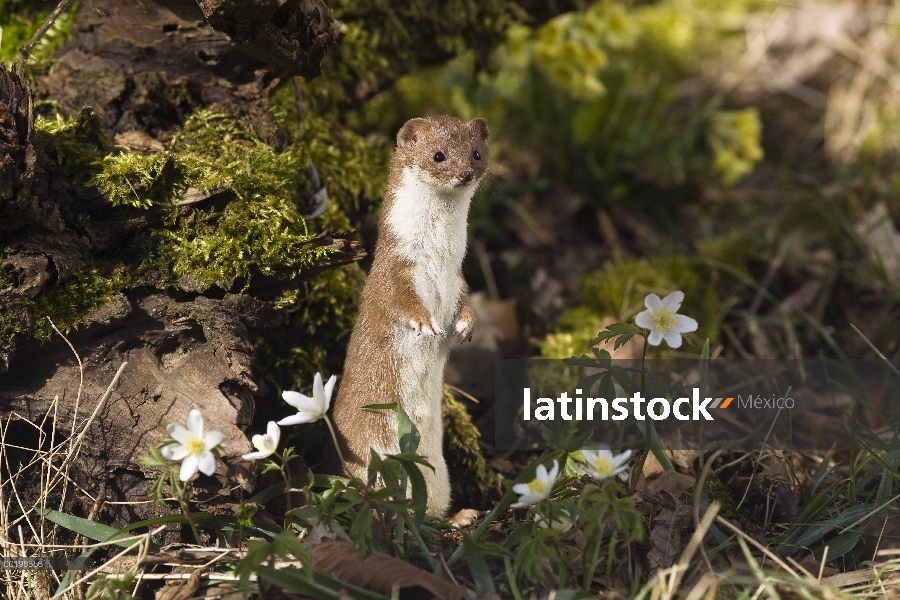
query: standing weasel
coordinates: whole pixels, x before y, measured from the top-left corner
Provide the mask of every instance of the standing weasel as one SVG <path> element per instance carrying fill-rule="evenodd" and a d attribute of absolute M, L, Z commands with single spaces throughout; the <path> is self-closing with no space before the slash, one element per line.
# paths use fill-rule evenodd
<path fill-rule="evenodd" d="M 396 414 L 390 411 L 361 409 L 365 404 L 399 402 L 422 435 L 418 450 L 436 470 L 422 468 L 428 491 L 427 513 L 439 516 L 447 511 L 450 501 L 450 481 L 442 449 L 442 421 L 443 371 L 452 344 L 470 339 L 475 320 L 460 267 L 466 251 L 468 209 L 475 190 L 487 170 L 488 130 L 485 120 L 478 118 L 466 122 L 450 116 L 409 119 L 398 133 L 378 226 L 378 239 L 371 271 L 364 287 L 358 320 L 353 330 L 333 415 L 340 438 L 348 475 L 366 478 L 371 448 L 381 455 L 399 453 Z"/>

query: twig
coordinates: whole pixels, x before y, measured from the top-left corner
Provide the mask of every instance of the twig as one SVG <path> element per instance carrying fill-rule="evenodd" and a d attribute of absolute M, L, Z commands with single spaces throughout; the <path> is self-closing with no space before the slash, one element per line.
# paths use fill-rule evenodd
<path fill-rule="evenodd" d="M 669 597 L 674 597 L 675 590 L 678 589 L 684 574 L 688 569 L 690 562 L 697 550 L 702 546 L 702 542 L 712 523 L 718 514 L 721 505 L 716 501 L 714 501 L 704 515 L 699 525 L 695 530 L 687 546 L 673 572 L 668 588 Z"/>
<path fill-rule="evenodd" d="M 28 59 L 34 47 L 40 40 L 59 17 L 64 12 L 71 6 L 74 0 L 61 0 L 61 1 L 40 28 L 35 33 L 31 40 L 19 48 L 20 55 L 20 66 L 23 66 L 25 61 Z"/>
<path fill-rule="evenodd" d="M 448 383 L 444 383 L 446 387 L 457 393 L 476 404 L 480 404 L 480 402 L 477 398 L 466 392 L 458 387 Z"/>
<path fill-rule="evenodd" d="M 793 576 L 799 579 L 801 575 L 770 550 L 746 534 L 740 529 L 722 517 L 716 517 L 716 521 L 720 524 L 723 525 L 761 551 L 784 570 Z"/>

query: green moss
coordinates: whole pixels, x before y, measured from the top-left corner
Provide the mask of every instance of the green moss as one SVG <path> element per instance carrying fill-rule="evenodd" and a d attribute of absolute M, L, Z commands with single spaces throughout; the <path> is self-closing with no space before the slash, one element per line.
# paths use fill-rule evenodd
<path fill-rule="evenodd" d="M 102 130 L 99 118 L 94 110 L 88 107 L 69 118 L 64 118 L 58 114 L 52 119 L 37 115 L 34 122 L 35 132 L 43 145 L 46 156 L 75 175 L 85 178 L 90 176 L 99 170 L 99 164 L 111 150 L 111 143 Z"/>
<path fill-rule="evenodd" d="M 676 290 L 684 291 L 686 297 L 685 302 L 686 314 L 691 307 L 699 308 L 698 303 L 703 282 L 699 271 L 689 258 L 681 256 L 669 256 L 665 257 L 654 257 L 608 263 L 601 269 L 585 276 L 577 297 L 578 304 L 601 314 L 612 315 L 622 320 L 626 320 L 643 309 L 643 297 L 649 293 L 656 293 L 661 296 Z"/>
<path fill-rule="evenodd" d="M 746 517 L 748 513 L 745 511 L 739 511 L 738 506 L 728 489 L 727 486 L 717 481 L 707 481 L 706 484 L 707 495 L 710 502 L 715 501 L 719 502 L 721 506 L 719 514 L 729 518 Z M 694 501 L 694 497 L 695 489 L 692 487 L 681 494 L 680 500 L 685 503 L 692 505 Z"/>
<path fill-rule="evenodd" d="M 63 333 L 68 333 L 82 324 L 88 311 L 105 303 L 115 294 L 128 287 L 129 279 L 124 265 L 119 265 L 106 274 L 98 267 L 89 267 L 75 274 L 57 288 L 46 290 L 34 299 L 16 301 L 4 295 L 0 297 L 0 334 L 5 345 L 9 347 L 14 345 L 23 335 L 43 341 L 49 340 L 54 335 L 48 316 Z"/>
<path fill-rule="evenodd" d="M 478 40 L 479 48 L 486 50 L 502 39 L 504 33 L 512 24 L 524 21 L 528 15 L 511 0 L 449 0 L 445 2 L 413 3 L 396 0 L 338 0 L 328 3 L 334 15 L 342 24 L 343 41 L 322 63 L 323 75 L 305 85 L 315 113 L 330 117 L 359 102 L 359 96 L 381 89 L 401 75 L 423 65 L 437 64 L 471 46 L 471 40 Z"/>
<path fill-rule="evenodd" d="M 479 446 L 481 434 L 474 425 L 468 412 L 463 404 L 455 399 L 445 386 L 443 418 L 445 436 L 444 443 L 444 452 L 450 474 L 450 479 L 454 497 L 469 500 L 483 497 L 495 482 L 487 471 L 485 460 Z"/>
<path fill-rule="evenodd" d="M 382 139 L 367 139 L 323 116 L 304 110 L 302 130 L 298 123 L 296 101 L 292 87 L 285 85 L 279 87 L 271 96 L 273 111 L 280 126 L 292 134 L 294 145 L 300 149 L 302 165 L 310 158 L 315 164 L 328 188 L 330 202 L 329 209 L 321 218 L 322 226 L 330 230 L 346 230 L 352 226 L 343 211 L 374 211 L 383 196 L 384 184 L 389 168 L 393 145 Z"/>
<path fill-rule="evenodd" d="M 333 251 L 329 248 L 302 248 L 301 244 L 312 237 L 297 208 L 306 186 L 305 150 L 296 144 L 279 153 L 258 139 L 251 131 L 242 129 L 230 115 L 203 110 L 189 117 L 166 151 L 147 155 L 136 152 L 124 152 L 105 156 L 91 182 L 103 190 L 115 206 L 124 205 L 147 208 L 156 203 L 173 205 L 173 218 L 162 233 L 163 240 L 156 254 L 160 271 L 171 275 L 170 284 L 186 275 L 202 289 L 215 285 L 225 285 L 237 277 L 249 277 L 253 274 L 295 276 Z M 234 198 L 223 208 L 181 212 L 174 206 L 191 188 L 203 192 L 229 190 Z"/>
<path fill-rule="evenodd" d="M 315 372 L 321 372 L 326 378 L 332 374 L 339 374 L 342 370 L 349 336 L 356 321 L 360 292 L 366 276 L 356 264 L 323 272 L 306 286 L 308 291 L 301 290 L 289 326 L 266 332 L 256 343 L 256 356 L 275 389 L 309 389 Z M 287 297 L 283 296 L 280 301 L 283 305 Z"/>
<path fill-rule="evenodd" d="M 19 58 L 18 48 L 28 42 L 58 4 L 57 0 L 0 0 L 0 23 L 3 29 L 2 43 L 0 43 L 0 61 L 11 62 Z M 36 68 L 43 68 L 47 66 L 47 61 L 70 36 L 74 26 L 75 16 L 80 6 L 80 2 L 75 2 L 68 11 L 60 16 L 34 48 L 27 66 L 32 71 Z"/>
<path fill-rule="evenodd" d="M 587 352 L 589 343 L 599 329 L 603 317 L 611 316 L 621 321 L 627 321 L 644 308 L 644 297 L 651 292 L 663 297 L 676 289 L 685 292 L 685 300 L 680 312 L 696 319 L 700 325 L 696 335 L 702 339 L 708 337 L 714 341 L 718 335 L 719 281 L 715 271 L 686 257 L 680 256 L 664 256 L 606 263 L 604 267 L 585 276 L 573 307 L 564 311 L 557 320 L 552 331 L 541 343 L 541 355 L 546 358 L 563 358 L 580 355 Z M 733 241 L 730 237 L 724 240 L 722 250 L 726 250 Z M 710 244 L 707 249 L 712 255 L 717 248 Z"/>

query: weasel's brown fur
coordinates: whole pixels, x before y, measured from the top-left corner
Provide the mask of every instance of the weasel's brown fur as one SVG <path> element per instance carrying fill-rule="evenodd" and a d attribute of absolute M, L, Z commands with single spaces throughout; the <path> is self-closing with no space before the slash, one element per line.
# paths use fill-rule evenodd
<path fill-rule="evenodd" d="M 365 478 L 371 449 L 383 455 L 399 451 L 395 414 L 389 411 L 362 410 L 361 405 L 399 401 L 421 433 L 419 451 L 436 470 L 422 468 L 428 487 L 428 514 L 439 515 L 447 511 L 450 500 L 449 479 L 442 452 L 441 407 L 444 365 L 452 343 L 469 339 L 475 320 L 460 269 L 466 246 L 466 219 L 471 198 L 487 169 L 488 129 L 483 118 L 465 122 L 448 116 L 409 120 L 400 130 L 388 179 L 378 229 L 378 239 L 373 265 L 363 291 L 359 317 L 351 336 L 342 379 L 333 413 L 349 475 Z"/>

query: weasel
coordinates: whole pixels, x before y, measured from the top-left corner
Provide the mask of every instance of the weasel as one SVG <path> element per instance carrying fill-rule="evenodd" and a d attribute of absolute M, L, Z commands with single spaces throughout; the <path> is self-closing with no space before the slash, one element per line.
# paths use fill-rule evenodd
<path fill-rule="evenodd" d="M 427 514 L 442 516 L 450 506 L 450 481 L 442 449 L 442 420 L 443 370 L 452 345 L 470 339 L 475 321 L 461 267 L 466 250 L 468 209 L 475 190 L 487 170 L 488 128 L 485 120 L 478 118 L 468 121 L 446 116 L 409 119 L 398 132 L 378 225 L 378 238 L 372 267 L 363 290 L 358 320 L 352 332 L 342 378 L 333 414 L 348 474 L 366 479 L 371 447 L 380 455 L 399 453 L 396 414 L 391 411 L 360 409 L 366 404 L 399 402 L 421 433 L 418 451 L 435 469 L 422 468 L 428 491 Z"/>

